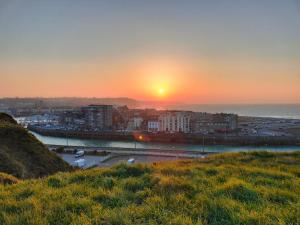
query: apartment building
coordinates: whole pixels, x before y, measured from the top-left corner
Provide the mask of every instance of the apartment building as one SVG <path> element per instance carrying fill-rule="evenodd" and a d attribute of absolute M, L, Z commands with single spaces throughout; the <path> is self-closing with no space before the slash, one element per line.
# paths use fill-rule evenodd
<path fill-rule="evenodd" d="M 149 120 L 147 126 L 147 131 L 150 133 L 156 133 L 160 131 L 160 122 L 157 120 Z"/>
<path fill-rule="evenodd" d="M 180 132 L 187 133 L 191 132 L 190 125 L 190 123 L 192 112 L 180 111 L 165 111 L 167 112 L 163 112 L 159 117 L 159 119 L 160 131 L 169 133 L 173 133 Z"/>
<path fill-rule="evenodd" d="M 111 105 L 90 105 L 86 107 L 82 107 L 82 109 L 86 123 L 86 126 L 92 129 L 97 130 L 108 130 L 112 129 L 112 118 L 113 106 Z"/>

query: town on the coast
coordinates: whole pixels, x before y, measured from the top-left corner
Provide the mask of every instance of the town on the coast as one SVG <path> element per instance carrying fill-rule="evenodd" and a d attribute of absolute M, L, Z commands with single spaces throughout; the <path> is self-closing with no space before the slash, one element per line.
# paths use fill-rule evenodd
<path fill-rule="evenodd" d="M 162 109 L 130 107 L 122 101 L 114 104 L 102 104 L 88 104 L 88 101 L 82 102 L 67 106 L 64 100 L 54 99 L 52 105 L 49 102 L 38 99 L 10 99 L 0 101 L 0 110 L 8 113 L 19 119 L 19 122 L 25 126 L 30 130 L 49 136 L 81 138 L 90 138 L 112 140 L 132 140 L 146 142 L 199 143 L 205 142 L 205 144 L 254 145 L 284 145 L 287 143 L 299 144 L 299 130 L 300 120 L 294 119 L 263 117 L 251 117 L 222 112 L 214 113 Z M 131 101 L 127 100 L 128 105 L 132 105 Z"/>

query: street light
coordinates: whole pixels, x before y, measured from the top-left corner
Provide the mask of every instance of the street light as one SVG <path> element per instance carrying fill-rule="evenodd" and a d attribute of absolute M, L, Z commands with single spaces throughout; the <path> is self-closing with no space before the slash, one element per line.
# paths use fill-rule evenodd
<path fill-rule="evenodd" d="M 138 136 L 138 140 L 142 141 L 143 140 L 143 136 L 141 135 Z M 135 143 L 135 148 L 136 150 L 137 139 L 135 138 L 134 137 Z"/>
<path fill-rule="evenodd" d="M 204 135 L 203 133 L 202 140 L 202 151 L 204 154 Z"/>

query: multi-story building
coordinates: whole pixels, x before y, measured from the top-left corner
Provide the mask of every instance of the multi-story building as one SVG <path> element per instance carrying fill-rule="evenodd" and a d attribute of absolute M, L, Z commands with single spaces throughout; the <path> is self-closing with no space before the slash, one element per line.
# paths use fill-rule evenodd
<path fill-rule="evenodd" d="M 141 117 L 132 117 L 134 118 L 130 118 L 127 125 L 127 130 L 129 131 L 138 130 L 140 129 L 143 122 L 143 118 Z"/>
<path fill-rule="evenodd" d="M 156 133 L 160 131 L 160 122 L 157 120 L 149 120 L 147 126 L 147 131 L 151 133 Z"/>
<path fill-rule="evenodd" d="M 111 105 L 90 105 L 86 107 L 82 107 L 82 111 L 83 111 L 86 123 L 86 126 L 91 129 L 98 130 L 111 130 L 112 128 L 112 118 L 113 106 Z"/>
<path fill-rule="evenodd" d="M 190 126 L 190 122 L 192 113 L 191 112 L 181 111 L 165 111 L 167 112 L 163 112 L 159 117 L 160 131 L 169 133 L 173 133 L 180 132 L 187 133 L 191 132 Z"/>

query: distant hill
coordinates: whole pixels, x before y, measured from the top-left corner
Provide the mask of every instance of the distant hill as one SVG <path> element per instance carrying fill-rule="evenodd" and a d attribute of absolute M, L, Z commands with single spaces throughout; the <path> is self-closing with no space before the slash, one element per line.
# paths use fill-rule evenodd
<path fill-rule="evenodd" d="M 8 173 L 18 178 L 34 178 L 41 177 L 47 175 L 53 174 L 59 171 L 70 171 L 71 167 L 54 153 L 53 152 L 49 152 L 47 148 L 39 141 L 25 129 L 16 123 L 13 118 L 5 114 L 0 113 L 0 172 Z"/>
<path fill-rule="evenodd" d="M 45 107 L 49 107 L 53 108 L 58 107 L 77 107 L 86 106 L 92 104 L 103 104 L 122 105 L 126 105 L 130 107 L 136 107 L 140 104 L 137 100 L 125 97 L 115 98 L 89 98 L 69 97 L 63 97 L 59 98 L 4 98 L 0 99 L 0 105 L 2 104 L 4 106 L 8 108 L 24 108 L 37 107 L 41 108 Z"/>
<path fill-rule="evenodd" d="M 136 100 L 124 97 L 118 98 L 75 98 L 69 97 L 71 98 L 45 98 L 39 99 L 46 105 L 52 107 L 63 107 L 67 106 L 72 107 L 77 107 L 86 106 L 92 104 L 102 104 L 123 105 L 127 105 L 131 107 L 138 105 L 138 103 Z"/>
<path fill-rule="evenodd" d="M 128 225 L 134 224 L 145 225 L 163 224 L 168 225 L 299 225 L 300 193 L 300 153 L 279 153 L 255 152 L 253 153 L 228 153 L 195 160 L 181 160 L 170 162 L 131 165 L 121 164 L 111 168 L 98 168 L 68 173 L 60 173 L 41 179 L 22 182 L 12 185 L 0 185 L 0 224 L 11 225 L 22 224 L 55 224 L 66 225 L 71 224 Z"/>

